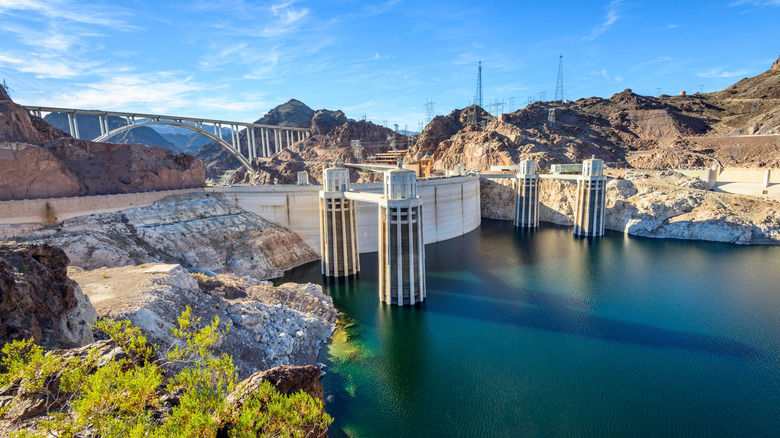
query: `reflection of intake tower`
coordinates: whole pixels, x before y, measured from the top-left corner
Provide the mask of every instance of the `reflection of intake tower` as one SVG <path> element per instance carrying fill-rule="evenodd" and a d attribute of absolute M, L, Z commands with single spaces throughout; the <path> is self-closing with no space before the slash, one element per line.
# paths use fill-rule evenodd
<path fill-rule="evenodd" d="M 384 173 L 384 195 L 379 202 L 379 295 L 381 301 L 396 305 L 411 305 L 423 301 L 426 295 L 425 284 L 425 260 L 422 221 L 422 201 L 417 195 L 416 173 L 412 170 L 399 168 Z"/>
<path fill-rule="evenodd" d="M 350 191 L 349 170 L 340 166 L 324 169 L 323 176 L 324 189 L 319 192 L 320 201 L 321 253 L 321 270 L 324 275 L 337 277 L 356 274 L 359 270 L 359 257 L 357 237 L 356 216 L 354 201 L 346 198 L 343 193 Z"/>
<path fill-rule="evenodd" d="M 605 198 L 605 191 L 606 179 L 603 173 L 603 161 L 596 158 L 583 161 L 582 175 L 578 177 L 577 199 L 575 211 L 574 224 L 574 234 L 584 236 L 601 236 L 604 232 Z"/>
<path fill-rule="evenodd" d="M 520 169 L 517 175 L 517 187 L 515 207 L 515 217 L 514 222 L 515 226 L 526 228 L 538 227 L 539 222 L 538 215 L 538 201 L 539 197 L 538 190 L 538 186 L 539 178 L 536 169 L 537 162 L 534 160 L 520 161 Z"/>

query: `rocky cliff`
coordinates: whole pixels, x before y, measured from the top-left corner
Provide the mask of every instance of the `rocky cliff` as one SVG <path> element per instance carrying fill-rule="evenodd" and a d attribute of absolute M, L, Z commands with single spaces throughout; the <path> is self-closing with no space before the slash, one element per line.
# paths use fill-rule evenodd
<path fill-rule="evenodd" d="M 780 166 L 780 71 L 776 67 L 780 59 L 770 70 L 715 93 L 651 97 L 638 95 L 627 89 L 606 99 L 595 97 L 569 102 L 537 102 L 517 111 L 494 118 L 480 108 L 472 107 L 434 118 L 425 128 L 407 156 L 411 161 L 428 153 L 440 168 L 451 168 L 458 163 L 464 163 L 468 169 L 487 170 L 490 166 L 513 164 L 523 159 L 537 159 L 543 169 L 553 163 L 579 162 L 592 156 L 611 162 L 626 162 L 635 167 L 669 167 L 710 166 L 717 162 L 724 166 Z M 468 125 L 469 111 L 476 115 L 477 125 Z M 757 134 L 763 137 L 743 137 Z"/>
<path fill-rule="evenodd" d="M 269 222 L 238 207 L 235 203 L 219 194 L 205 194 L 201 193 L 169 197 L 148 206 L 127 209 L 119 212 L 90 215 L 67 220 L 56 227 L 37 230 L 16 236 L 16 240 L 30 242 L 46 242 L 63 248 L 74 265 L 87 269 L 122 266 L 153 262 L 167 262 L 180 263 L 187 268 L 218 273 L 230 273 L 262 279 L 280 276 L 284 270 L 318 259 L 316 253 L 304 243 L 297 234 Z"/>
<path fill-rule="evenodd" d="M 231 355 L 242 379 L 256 372 L 280 365 L 316 365 L 319 350 L 335 328 L 338 315 L 331 298 L 323 294 L 320 285 L 287 283 L 278 287 L 246 277 L 240 278 L 233 275 L 208 276 L 189 273 L 179 265 L 160 265 L 144 264 L 139 266 L 130 266 L 89 271 L 71 270 L 70 275 L 82 288 L 94 305 L 99 316 L 114 319 L 128 319 L 143 331 L 146 337 L 156 345 L 161 353 L 173 348 L 176 342 L 171 329 L 176 326 L 178 317 L 188 305 L 195 316 L 206 322 L 218 317 L 223 328 L 229 323 L 231 328 L 216 348 L 216 354 L 226 353 Z"/>
<path fill-rule="evenodd" d="M 38 344 L 51 348 L 79 346 L 93 342 L 93 334 L 90 325 L 96 321 L 96 312 L 78 285 L 67 276 L 68 257 L 61 249 L 45 244 L 22 245 L 12 244 L 0 244 L 0 346 L 15 340 L 32 339 Z"/>
<path fill-rule="evenodd" d="M 660 174 L 642 176 L 637 180 L 613 179 L 607 185 L 605 228 L 639 236 L 717 241 L 741 244 L 780 244 L 780 203 L 743 196 L 707 191 L 705 185 L 699 180 L 668 171 Z M 540 184 L 540 221 L 566 225 L 572 224 L 576 199 L 576 182 L 544 179 Z M 481 185 L 482 216 L 490 218 L 512 220 L 514 212 L 514 188 L 511 179 L 483 181 Z"/>
<path fill-rule="evenodd" d="M 174 154 L 168 149 L 135 144 L 125 145 L 93 142 L 75 139 L 41 119 L 30 115 L 24 108 L 16 104 L 3 92 L 0 96 L 0 200 L 135 192 L 153 190 L 163 190 L 202 186 L 205 182 L 205 172 L 202 162 L 187 154 Z"/>

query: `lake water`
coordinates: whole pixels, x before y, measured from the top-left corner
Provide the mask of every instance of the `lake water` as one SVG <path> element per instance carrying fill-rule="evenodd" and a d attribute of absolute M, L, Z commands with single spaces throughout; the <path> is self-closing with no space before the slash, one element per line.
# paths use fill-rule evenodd
<path fill-rule="evenodd" d="M 594 240 L 573 238 L 571 228 L 544 225 L 532 233 L 516 230 L 509 221 L 483 220 L 481 227 L 466 236 L 426 246 L 428 300 L 414 308 L 391 307 L 377 301 L 377 253 L 362 254 L 359 278 L 323 284 L 343 315 L 345 327 L 321 356 L 327 374 L 323 377 L 329 413 L 335 418 L 330 437 L 508 437 L 519 436 L 568 437 L 707 436 L 780 436 L 780 247 L 747 247 L 718 243 L 632 238 L 613 232 Z M 291 270 L 281 281 L 324 283 L 318 262 Z"/>

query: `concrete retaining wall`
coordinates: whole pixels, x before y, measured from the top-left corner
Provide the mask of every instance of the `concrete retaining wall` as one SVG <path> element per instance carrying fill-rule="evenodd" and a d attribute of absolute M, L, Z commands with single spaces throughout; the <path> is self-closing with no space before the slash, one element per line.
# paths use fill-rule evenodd
<path fill-rule="evenodd" d="M 320 186 L 237 186 L 207 188 L 206 192 L 219 192 L 234 199 L 242 208 L 268 220 L 298 232 L 310 246 L 320 252 L 318 200 Z M 418 193 L 423 199 L 423 233 L 425 244 L 457 237 L 475 229 L 481 224 L 480 206 L 479 178 L 475 176 L 466 176 L 432 180 L 423 180 L 418 182 Z M 378 205 L 362 202 L 357 202 L 357 221 L 360 253 L 378 251 Z M 381 193 L 382 189 L 381 183 L 353 184 L 353 190 L 366 192 Z"/>
<path fill-rule="evenodd" d="M 197 192 L 203 192 L 203 188 L 188 189 L 122 194 L 87 196 L 0 201 L 0 225 L 51 225 L 71 218 L 93 214 L 119 211 L 128 208 L 149 205 L 168 196 Z"/>

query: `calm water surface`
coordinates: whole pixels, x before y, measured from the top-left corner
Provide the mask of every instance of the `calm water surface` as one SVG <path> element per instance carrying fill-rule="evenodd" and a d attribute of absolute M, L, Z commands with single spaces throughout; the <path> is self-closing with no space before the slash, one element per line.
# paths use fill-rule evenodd
<path fill-rule="evenodd" d="M 510 222 L 484 220 L 480 228 L 466 236 L 426 246 L 428 300 L 414 308 L 391 307 L 377 301 L 377 253 L 362 254 L 359 278 L 323 284 L 341 312 L 346 326 L 320 358 L 328 367 L 322 380 L 327 395 L 333 396 L 326 409 L 335 418 L 330 437 L 462 437 L 558 436 L 565 437 L 708 436 L 780 436 L 780 247 L 744 247 L 717 243 L 629 238 L 615 232 L 597 240 L 574 239 L 571 229 L 546 225 L 533 232 L 516 231 Z M 324 283 L 317 261 L 291 271 L 281 281 Z"/>

